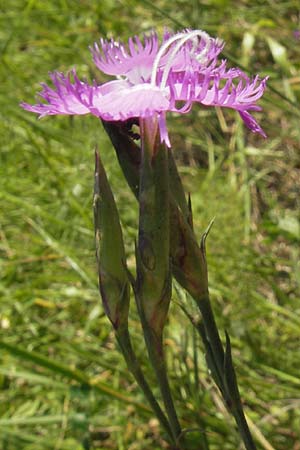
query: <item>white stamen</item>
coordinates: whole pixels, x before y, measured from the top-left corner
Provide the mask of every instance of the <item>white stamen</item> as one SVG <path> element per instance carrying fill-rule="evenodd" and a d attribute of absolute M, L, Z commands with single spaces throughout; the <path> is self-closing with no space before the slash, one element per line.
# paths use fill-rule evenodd
<path fill-rule="evenodd" d="M 170 56 L 164 69 L 161 83 L 161 87 L 164 88 L 166 87 L 167 79 L 173 63 L 177 53 L 187 41 L 191 40 L 193 44 L 190 54 L 194 58 L 199 62 L 201 62 L 207 54 L 209 50 L 212 39 L 207 33 L 201 30 L 192 30 L 194 31 L 180 33 L 172 37 L 165 42 L 160 48 L 156 56 L 155 60 L 153 64 L 151 76 L 151 83 L 154 87 L 156 84 L 156 78 L 159 65 L 161 59 L 166 51 L 174 42 L 179 41 L 175 47 L 172 51 Z M 199 37 L 204 39 L 205 45 L 199 54 L 196 54 L 196 49 L 199 41 L 195 38 L 199 38 Z"/>

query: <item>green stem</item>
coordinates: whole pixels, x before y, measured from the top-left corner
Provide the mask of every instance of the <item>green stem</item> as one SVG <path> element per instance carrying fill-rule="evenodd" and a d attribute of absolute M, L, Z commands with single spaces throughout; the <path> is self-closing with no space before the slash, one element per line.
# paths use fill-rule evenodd
<path fill-rule="evenodd" d="M 224 398 L 226 405 L 234 417 L 240 434 L 247 450 L 256 450 L 256 446 L 254 442 L 247 423 L 244 413 L 239 393 L 235 372 L 233 366 L 231 366 L 233 380 L 231 376 L 231 382 L 229 387 L 227 382 L 226 384 L 225 354 L 222 342 L 221 341 L 211 305 L 210 303 L 209 296 L 196 301 L 203 318 L 203 322 L 205 333 L 205 337 L 208 343 L 212 353 L 213 361 L 216 367 L 218 373 L 217 377 L 220 381 L 220 389 Z"/>
<path fill-rule="evenodd" d="M 162 336 L 157 336 L 155 333 L 144 320 L 142 320 L 144 335 L 150 359 L 155 372 L 167 414 L 172 431 L 173 438 L 178 442 L 182 432 L 177 415 L 174 404 L 168 379 L 163 349 Z"/>
<path fill-rule="evenodd" d="M 248 423 L 247 423 L 243 409 L 238 407 L 236 410 L 233 410 L 232 413 L 234 417 L 241 436 L 247 450 L 257 450 L 256 446 L 253 439 L 249 429 Z"/>
<path fill-rule="evenodd" d="M 150 387 L 145 378 L 132 346 L 130 336 L 127 328 L 121 331 L 116 330 L 116 338 L 121 350 L 127 364 L 128 368 L 133 375 L 138 384 L 142 390 L 149 403 L 160 423 L 162 427 L 166 432 L 174 445 L 175 440 L 168 420 L 154 396 Z"/>
<path fill-rule="evenodd" d="M 220 372 L 223 373 L 224 357 L 224 352 L 223 345 L 220 338 L 217 326 L 215 320 L 213 312 L 208 295 L 206 297 L 201 299 L 197 304 L 202 315 L 206 336 L 213 351 L 214 355 L 216 359 L 217 366 Z"/>

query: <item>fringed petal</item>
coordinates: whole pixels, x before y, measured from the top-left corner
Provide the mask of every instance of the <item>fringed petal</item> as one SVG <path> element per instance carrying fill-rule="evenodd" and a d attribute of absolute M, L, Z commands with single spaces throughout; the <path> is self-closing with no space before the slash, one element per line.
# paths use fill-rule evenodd
<path fill-rule="evenodd" d="M 91 113 L 106 120 L 128 120 L 128 118 L 157 116 L 162 141 L 169 145 L 165 119 L 167 110 L 179 113 L 187 113 L 195 102 L 208 106 L 215 106 L 231 108 L 238 111 L 246 124 L 252 131 L 265 135 L 263 131 L 249 112 L 261 109 L 256 104 L 265 91 L 267 78 L 261 79 L 257 76 L 251 80 L 243 71 L 237 68 L 228 69 L 226 59 L 217 64 L 218 57 L 224 46 L 221 40 L 212 38 L 203 31 L 186 29 L 178 33 L 165 32 L 159 48 L 157 33 L 153 32 L 141 40 L 136 36 L 129 39 L 126 46 L 120 41 L 102 39 L 91 48 L 94 62 L 102 72 L 122 78 L 99 85 L 95 82 L 91 85 L 79 80 L 74 69 L 67 75 L 57 72 L 50 75 L 54 86 L 42 85 L 42 90 L 39 95 L 44 101 L 33 105 L 22 103 L 23 108 L 43 116 L 57 114 L 84 114 Z"/>
<path fill-rule="evenodd" d="M 89 105 L 91 98 L 93 87 L 79 80 L 76 74 L 75 69 L 66 76 L 60 72 L 51 73 L 50 76 L 54 86 L 54 88 L 49 87 L 47 84 L 42 84 L 43 90 L 38 95 L 47 103 L 40 103 L 33 105 L 24 102 L 19 105 L 23 108 L 28 111 L 36 113 L 41 117 L 48 115 L 80 115 L 90 113 Z"/>
<path fill-rule="evenodd" d="M 153 63 L 158 50 L 158 38 L 156 33 L 152 32 L 148 37 L 144 36 L 143 43 L 137 36 L 129 39 L 127 48 L 123 43 L 117 41 L 101 39 L 99 44 L 95 43 L 93 47 L 90 47 L 95 65 L 103 72 L 110 75 L 120 76 L 122 75 L 135 80 L 140 76 L 139 82 L 149 80 Z"/>
<path fill-rule="evenodd" d="M 248 111 L 239 111 L 239 113 L 245 124 L 253 133 L 259 133 L 262 137 L 267 138 L 267 136 L 264 131 L 257 122 L 251 114 L 250 115 Z"/>
<path fill-rule="evenodd" d="M 206 106 L 214 106 L 225 107 L 237 110 L 239 112 L 245 123 L 253 132 L 261 134 L 264 137 L 266 137 L 265 133 L 248 111 L 262 110 L 256 103 L 262 96 L 266 88 L 266 84 L 267 78 L 261 79 L 257 76 L 252 80 L 240 71 L 238 72 L 230 72 L 235 78 L 228 78 L 228 73 L 224 74 L 227 79 L 224 86 L 220 89 L 220 78 L 218 77 L 209 79 L 209 76 L 197 84 L 196 88 L 196 92 L 194 96 L 193 101 L 200 103 Z M 210 88 L 207 88 L 208 79 L 210 84 Z"/>
<path fill-rule="evenodd" d="M 157 87 L 145 83 L 137 86 L 115 88 L 116 86 L 109 92 L 104 95 L 100 86 L 93 94 L 92 106 L 90 107 L 90 111 L 95 115 L 107 120 L 126 120 L 133 117 L 148 117 L 170 109 L 170 101 L 168 98 L 168 93 L 161 90 Z"/>

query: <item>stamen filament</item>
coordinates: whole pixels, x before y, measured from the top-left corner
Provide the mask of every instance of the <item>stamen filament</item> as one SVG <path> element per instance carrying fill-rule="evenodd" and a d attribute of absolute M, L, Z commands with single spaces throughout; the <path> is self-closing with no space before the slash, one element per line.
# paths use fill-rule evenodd
<path fill-rule="evenodd" d="M 161 88 L 165 88 L 167 83 L 167 79 L 175 57 L 180 49 L 188 40 L 192 40 L 196 37 L 204 38 L 205 42 L 205 46 L 200 53 L 197 58 L 201 58 L 202 55 L 206 53 L 208 45 L 211 40 L 210 36 L 205 32 L 201 30 L 195 30 L 191 32 L 180 33 L 172 37 L 165 42 L 160 48 L 157 54 L 153 64 L 151 76 L 151 83 L 154 87 L 156 84 L 156 78 L 159 64 L 162 57 L 166 51 L 174 42 L 179 41 L 175 47 L 172 51 L 163 72 L 163 76 L 160 85 Z M 196 46 L 195 44 L 193 49 L 195 52 Z"/>

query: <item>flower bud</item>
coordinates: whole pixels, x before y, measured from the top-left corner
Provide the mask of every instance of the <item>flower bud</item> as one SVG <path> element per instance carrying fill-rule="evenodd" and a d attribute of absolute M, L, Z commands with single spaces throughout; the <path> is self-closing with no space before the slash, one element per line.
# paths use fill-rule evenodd
<path fill-rule="evenodd" d="M 172 264 L 172 271 L 174 276 L 181 286 L 185 288 L 192 296 L 196 297 L 200 300 L 201 295 L 206 296 L 208 288 L 206 263 L 204 249 L 198 245 L 191 225 L 192 219 L 191 206 L 185 202 L 184 193 L 180 178 L 178 174 L 176 164 L 174 160 L 170 148 L 167 155 L 168 159 L 169 197 L 169 211 L 170 229 L 169 233 L 170 245 L 169 252 Z M 142 150 L 135 144 L 128 131 L 125 124 L 122 123 L 116 124 L 112 122 L 103 122 L 104 127 L 110 138 L 115 149 L 120 164 L 129 186 L 137 198 L 142 184 L 139 180 L 141 169 L 141 158 Z M 153 251 L 142 229 L 148 222 L 150 227 L 155 225 L 150 223 L 154 218 L 153 213 L 154 205 L 146 207 L 150 208 L 149 217 L 147 220 L 144 212 L 145 219 L 140 232 L 140 249 L 144 258 L 144 262 L 151 265 L 151 254 Z M 145 180 L 143 186 L 144 193 L 140 195 L 140 206 L 143 207 L 143 203 L 152 201 L 154 193 L 150 193 L 150 187 L 146 193 Z M 159 160 L 159 155 L 155 155 L 155 150 L 151 149 L 153 161 L 147 163 L 150 168 L 152 163 Z M 158 210 L 164 210 L 161 195 L 158 202 Z M 162 173 L 157 176 L 162 180 L 165 179 L 165 175 Z M 150 177 L 150 169 L 148 169 L 148 177 Z"/>
<path fill-rule="evenodd" d="M 125 266 L 125 253 L 121 227 L 118 212 L 110 186 L 103 166 L 98 153 L 96 151 L 95 158 L 95 176 L 94 199 L 94 211 L 96 252 L 98 264 L 99 282 L 99 287 L 105 311 L 114 328 L 118 330 L 123 327 L 127 328 L 129 304 L 130 292 L 129 294 L 130 287 Z"/>
<path fill-rule="evenodd" d="M 148 324 L 159 336 L 162 332 L 168 311 L 171 294 L 171 285 L 169 247 L 169 196 L 168 173 L 168 149 L 155 138 L 155 123 L 150 123 L 144 118 L 141 124 L 142 140 L 142 158 L 140 172 L 139 203 L 139 229 L 138 242 L 136 254 L 137 258 L 137 281 L 136 285 L 138 306 L 141 313 Z"/>

